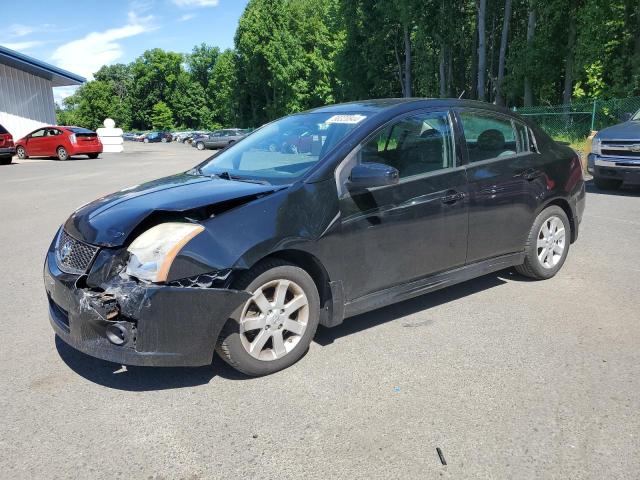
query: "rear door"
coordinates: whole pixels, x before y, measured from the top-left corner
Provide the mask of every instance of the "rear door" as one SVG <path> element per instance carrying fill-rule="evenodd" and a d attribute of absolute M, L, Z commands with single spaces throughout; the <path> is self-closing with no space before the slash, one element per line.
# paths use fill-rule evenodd
<path fill-rule="evenodd" d="M 57 146 L 64 146 L 63 144 L 62 131 L 58 129 L 52 128 L 47 128 L 44 135 L 40 141 L 42 148 L 42 155 L 53 156 L 57 155 Z"/>
<path fill-rule="evenodd" d="M 457 154 L 452 117 L 447 110 L 415 113 L 390 123 L 357 148 L 336 170 L 340 202 L 346 298 L 350 300 L 390 287 L 421 278 L 448 269 L 464 265 L 466 256 L 468 215 L 466 199 L 466 173 Z M 368 162 L 383 163 L 398 169 L 400 176 L 399 184 L 351 192 L 346 185 L 351 170 L 356 164 Z"/>
<path fill-rule="evenodd" d="M 469 185 L 469 235 L 467 264 L 497 256 L 522 251 L 535 214 L 541 189 L 540 182 L 543 173 L 536 169 L 538 154 L 531 150 L 526 127 L 508 116 L 493 112 L 473 109 L 458 112 L 466 143 L 468 159 L 467 174 Z"/>
<path fill-rule="evenodd" d="M 31 156 L 43 155 L 47 155 L 46 150 L 46 136 L 45 138 L 46 129 L 42 128 L 33 132 L 33 133 L 28 136 L 26 146 L 27 154 Z"/>

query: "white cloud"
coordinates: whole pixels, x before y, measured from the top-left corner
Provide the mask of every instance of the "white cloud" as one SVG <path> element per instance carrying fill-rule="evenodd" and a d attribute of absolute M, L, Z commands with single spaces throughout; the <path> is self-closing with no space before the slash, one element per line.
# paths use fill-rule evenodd
<path fill-rule="evenodd" d="M 218 6 L 220 0 L 171 0 L 174 4 L 180 7 L 213 7 Z"/>
<path fill-rule="evenodd" d="M 2 43 L 4 47 L 17 51 L 25 51 L 41 45 L 45 42 L 39 41 L 25 41 L 23 42 L 12 42 Z"/>
<path fill-rule="evenodd" d="M 180 22 L 183 22 L 188 21 L 196 17 L 196 15 L 194 14 L 183 14 L 179 19 Z"/>
<path fill-rule="evenodd" d="M 65 87 L 54 87 L 53 92 L 54 100 L 58 105 L 63 106 L 63 100 L 67 97 L 73 94 L 80 87 L 76 86 L 67 86 Z"/>
<path fill-rule="evenodd" d="M 113 63 L 124 54 L 122 47 L 117 41 L 156 29 L 152 24 L 153 16 L 139 18 L 132 12 L 128 13 L 128 23 L 124 26 L 100 32 L 93 32 L 80 39 L 69 42 L 58 47 L 52 54 L 52 60 L 60 67 L 90 79 L 97 70 L 104 65 Z"/>
<path fill-rule="evenodd" d="M 25 36 L 36 31 L 36 28 L 30 26 L 19 24 L 13 24 L 9 25 L 5 31 L 5 33 L 11 37 L 20 37 Z"/>

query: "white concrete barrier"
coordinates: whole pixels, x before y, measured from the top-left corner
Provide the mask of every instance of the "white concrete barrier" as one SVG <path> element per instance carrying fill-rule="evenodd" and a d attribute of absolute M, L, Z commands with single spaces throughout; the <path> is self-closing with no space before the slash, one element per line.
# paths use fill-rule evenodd
<path fill-rule="evenodd" d="M 123 152 L 124 148 L 123 141 L 123 130 L 120 128 L 115 128 L 115 124 L 114 120 L 108 118 L 103 121 L 104 128 L 98 128 L 96 132 L 103 145 L 103 152 L 108 153 L 118 153 Z"/>

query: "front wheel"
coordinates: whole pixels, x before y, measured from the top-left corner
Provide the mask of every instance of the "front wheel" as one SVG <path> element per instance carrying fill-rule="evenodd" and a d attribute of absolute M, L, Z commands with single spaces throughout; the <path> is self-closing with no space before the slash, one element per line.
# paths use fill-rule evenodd
<path fill-rule="evenodd" d="M 162 138 L 161 141 L 163 143 L 167 143 L 168 139 L 167 141 L 167 138 Z"/>
<path fill-rule="evenodd" d="M 539 280 L 553 278 L 565 262 L 570 247 L 571 229 L 570 223 L 563 209 L 557 206 L 550 206 L 542 211 L 535 220 L 529 234 L 525 248 L 525 260 L 522 265 L 516 266 L 516 270 L 522 275 Z"/>
<path fill-rule="evenodd" d="M 64 161 L 68 159 L 69 157 L 67 150 L 63 147 L 58 147 L 57 151 L 56 151 L 58 159 L 61 161 Z"/>
<path fill-rule="evenodd" d="M 605 178 L 594 176 L 594 182 L 597 188 L 601 190 L 616 190 L 621 187 L 623 182 L 621 180 Z"/>
<path fill-rule="evenodd" d="M 143 143 L 147 143 L 148 144 L 149 143 L 149 139 L 147 138 L 146 137 L 143 141 Z"/>
<path fill-rule="evenodd" d="M 307 350 L 319 324 L 320 304 L 318 292 L 314 281 L 306 271 L 294 265 L 278 260 L 272 260 L 263 263 L 245 274 L 234 283 L 234 288 L 251 291 L 253 296 L 236 312 L 235 318 L 230 320 L 222 331 L 217 347 L 218 353 L 228 364 L 247 375 L 260 376 L 274 373 L 290 366 L 299 360 Z"/>
<path fill-rule="evenodd" d="M 27 153 L 24 147 L 20 146 L 18 146 L 16 150 L 16 155 L 17 155 L 19 159 L 24 160 L 22 159 L 27 159 L 28 157 Z"/>
<path fill-rule="evenodd" d="M 205 146 L 203 142 L 197 142 L 196 146 L 197 150 L 201 150 L 201 151 L 205 149 Z"/>
<path fill-rule="evenodd" d="M 4 157 L 0 157 L 0 165 L 8 165 L 12 163 L 12 156 L 2 156 Z"/>

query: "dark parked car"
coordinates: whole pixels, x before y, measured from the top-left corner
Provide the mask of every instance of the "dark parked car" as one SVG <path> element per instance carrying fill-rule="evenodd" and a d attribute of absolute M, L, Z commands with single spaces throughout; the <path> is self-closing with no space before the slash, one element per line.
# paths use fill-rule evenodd
<path fill-rule="evenodd" d="M 593 175 L 596 186 L 604 190 L 614 190 L 620 188 L 624 182 L 640 185 L 640 109 L 626 122 L 606 128 L 598 132 L 594 138 L 592 145 L 592 150 L 588 157 L 588 171 Z"/>
<path fill-rule="evenodd" d="M 5 165 L 12 163 L 12 158 L 15 153 L 15 147 L 12 135 L 0 124 L 0 164 Z"/>
<path fill-rule="evenodd" d="M 144 135 L 138 140 L 147 143 L 159 143 L 157 142 L 167 143 L 172 141 L 172 132 L 151 132 Z"/>
<path fill-rule="evenodd" d="M 90 355 L 121 364 L 167 366 L 209 365 L 215 349 L 233 367 L 252 376 L 271 373 L 295 363 L 306 352 L 319 324 L 332 327 L 355 315 L 508 267 L 534 279 L 551 279 L 564 264 L 571 243 L 576 240 L 586 200 L 580 160 L 570 148 L 557 144 L 540 129 L 507 110 L 478 102 L 454 100 L 391 99 L 336 105 L 286 117 L 261 128 L 237 144 L 187 171 L 105 196 L 75 211 L 59 230 L 47 252 L 44 279 L 53 329 L 67 344 Z M 322 147 L 315 153 L 270 152 L 262 146 L 308 124 L 321 125 L 324 136 Z"/>
<path fill-rule="evenodd" d="M 242 129 L 226 129 L 224 130 L 219 130 L 199 137 L 195 137 L 192 141 L 192 146 L 193 146 L 200 150 L 209 149 L 217 149 L 224 148 L 244 138 L 248 133 Z"/>

